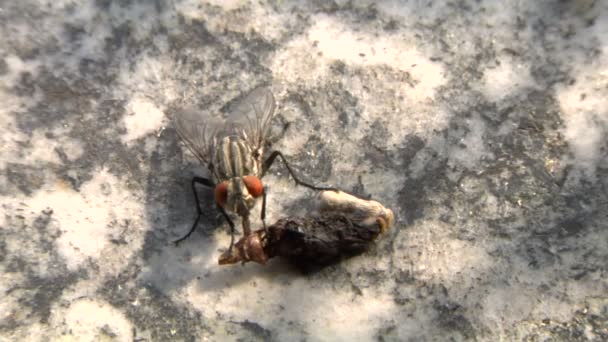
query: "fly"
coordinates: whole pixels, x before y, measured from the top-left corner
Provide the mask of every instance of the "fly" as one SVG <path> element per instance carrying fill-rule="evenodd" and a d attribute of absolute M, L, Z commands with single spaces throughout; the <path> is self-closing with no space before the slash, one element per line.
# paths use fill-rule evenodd
<path fill-rule="evenodd" d="M 303 182 L 297 177 L 281 152 L 276 150 L 265 157 L 264 148 L 269 139 L 271 125 L 275 112 L 275 102 L 273 94 L 268 88 L 262 87 L 255 89 L 231 106 L 227 114 L 208 117 L 196 110 L 182 110 L 173 119 L 176 130 L 182 141 L 201 163 L 209 169 L 212 178 L 193 177 L 191 184 L 197 207 L 197 218 L 187 234 L 175 241 L 176 244 L 188 238 L 195 230 L 202 216 L 197 190 L 197 184 L 214 189 L 214 198 L 219 210 L 227 221 L 231 230 L 230 251 L 234 243 L 235 226 L 227 212 L 235 213 L 241 218 L 244 237 L 251 235 L 250 220 L 250 211 L 261 196 L 262 200 L 261 219 L 264 224 L 266 207 L 266 192 L 261 180 L 278 156 L 281 159 L 297 185 L 301 185 L 314 190 L 333 190 L 333 188 L 319 187 Z"/>

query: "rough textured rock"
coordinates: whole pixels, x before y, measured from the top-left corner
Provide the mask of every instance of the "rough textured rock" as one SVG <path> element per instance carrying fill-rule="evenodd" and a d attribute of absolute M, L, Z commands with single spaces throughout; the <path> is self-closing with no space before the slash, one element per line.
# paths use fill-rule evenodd
<path fill-rule="evenodd" d="M 0 290 L 0 340 L 38 340 L 57 339 L 138 341 L 247 340 L 598 340 L 608 340 L 608 5 L 602 1 L 309 1 L 47 1 L 25 0 L 0 4 Z M 371 196 L 396 211 L 395 228 L 367 253 L 306 277 L 277 259 L 264 266 L 218 267 L 217 258 L 229 244 L 228 228 L 214 208 L 211 193 L 201 190 L 205 220 L 190 239 L 177 248 L 168 243 L 186 232 L 195 216 L 189 178 L 206 172 L 181 145 L 168 119 L 181 106 L 194 106 L 206 113 L 223 110 L 239 95 L 259 85 L 270 85 L 278 101 L 273 148 L 283 151 L 303 177 L 323 185 L 337 185 L 362 197 Z M 263 180 L 269 189 L 268 218 L 272 222 L 285 215 L 306 215 L 313 192 L 295 186 L 279 163 Z"/>

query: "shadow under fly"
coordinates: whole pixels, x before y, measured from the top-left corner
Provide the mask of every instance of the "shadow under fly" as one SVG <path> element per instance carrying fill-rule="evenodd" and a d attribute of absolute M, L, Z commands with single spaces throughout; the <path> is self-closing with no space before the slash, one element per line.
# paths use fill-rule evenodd
<path fill-rule="evenodd" d="M 214 189 L 214 196 L 217 207 L 229 224 L 231 231 L 230 251 L 234 244 L 235 225 L 227 212 L 235 213 L 242 219 L 243 236 L 249 236 L 251 232 L 249 215 L 257 200 L 262 197 L 261 219 L 265 228 L 266 192 L 261 180 L 278 156 L 282 160 L 296 184 L 318 191 L 336 189 L 325 187 L 318 187 L 302 181 L 296 176 L 285 158 L 280 151 L 274 151 L 266 156 L 263 151 L 268 139 L 275 110 L 275 102 L 273 94 L 268 88 L 262 87 L 253 90 L 234 104 L 225 114 L 207 117 L 199 111 L 189 109 L 178 112 L 173 119 L 175 129 L 183 142 L 202 164 L 208 166 L 212 179 L 194 177 L 191 183 L 198 215 L 188 234 L 173 242 L 177 244 L 190 236 L 195 230 L 202 216 L 197 188 L 197 184 Z"/>

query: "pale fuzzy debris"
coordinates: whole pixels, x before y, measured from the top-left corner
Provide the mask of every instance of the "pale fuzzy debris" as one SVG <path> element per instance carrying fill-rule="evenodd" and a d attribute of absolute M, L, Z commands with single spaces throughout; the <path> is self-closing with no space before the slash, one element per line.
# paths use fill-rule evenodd
<path fill-rule="evenodd" d="M 382 233 L 386 232 L 391 227 L 394 222 L 394 215 L 391 209 L 386 208 L 380 203 L 376 201 L 362 199 L 341 191 L 322 191 L 318 197 L 318 207 L 321 212 L 341 213 L 358 224 L 365 225 L 372 225 L 380 222 Z"/>

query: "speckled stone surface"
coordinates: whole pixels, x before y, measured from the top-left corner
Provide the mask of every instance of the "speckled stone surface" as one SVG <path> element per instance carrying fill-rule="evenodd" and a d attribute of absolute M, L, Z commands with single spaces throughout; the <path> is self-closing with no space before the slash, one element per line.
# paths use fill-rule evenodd
<path fill-rule="evenodd" d="M 368 340 L 595 340 L 608 340 L 608 3 L 601 1 L 269 1 L 0 1 L 0 341 L 46 340 L 187 341 L 212 340 L 339 341 Z M 283 261 L 219 267 L 216 260 L 229 244 L 228 227 L 215 210 L 210 192 L 201 189 L 205 219 L 192 237 L 177 248 L 169 243 L 186 232 L 196 216 L 189 179 L 207 173 L 180 143 L 169 119 L 181 106 L 197 106 L 204 114 L 218 111 L 240 95 L 259 85 L 270 85 L 278 102 L 276 125 L 287 128 L 272 147 L 283 151 L 303 178 L 381 201 L 396 212 L 397 220 L 391 232 L 365 254 L 305 276 Z M 264 179 L 269 189 L 268 220 L 309 212 L 315 193 L 295 186 L 278 163 Z"/>

